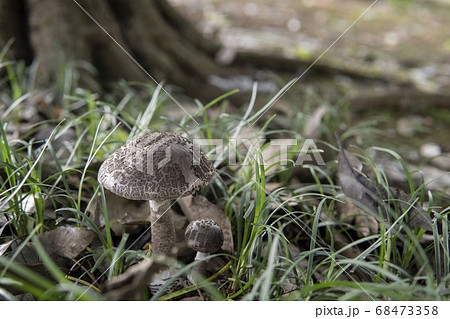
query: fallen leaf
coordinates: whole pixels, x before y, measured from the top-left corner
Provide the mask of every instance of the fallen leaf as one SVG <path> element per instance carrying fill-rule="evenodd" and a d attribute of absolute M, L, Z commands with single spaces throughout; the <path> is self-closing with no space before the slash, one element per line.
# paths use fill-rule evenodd
<path fill-rule="evenodd" d="M 125 232 L 131 233 L 141 225 L 150 225 L 150 209 L 147 201 L 130 200 L 119 196 L 109 191 L 105 190 L 106 203 L 108 211 L 110 226 L 115 235 L 120 236 Z M 87 209 L 91 212 L 91 216 L 97 226 L 102 227 L 105 225 L 101 198 L 99 197 L 96 199 L 92 200 L 89 208 Z"/>
<path fill-rule="evenodd" d="M 231 229 L 231 224 L 229 220 L 223 211 L 216 205 L 208 201 L 206 197 L 199 195 L 194 196 L 189 196 L 179 199 L 178 202 L 183 212 L 189 221 L 197 220 L 202 219 L 211 219 L 218 223 L 222 229 L 224 240 L 223 244 L 221 248 L 226 251 L 231 252 L 234 250 L 233 237 Z"/>
<path fill-rule="evenodd" d="M 87 246 L 91 243 L 96 236 L 95 232 L 89 229 L 85 228 L 62 226 L 39 235 L 38 238 L 41 243 L 50 256 L 53 254 L 71 259 L 76 257 L 85 250 Z"/>
<path fill-rule="evenodd" d="M 384 218 L 387 218 L 387 204 L 383 202 L 382 198 L 381 198 L 379 189 L 366 177 L 358 171 L 362 168 L 362 163 L 352 154 L 345 150 L 339 141 L 338 174 L 339 183 L 344 194 L 348 197 L 359 207 L 369 214 L 376 218 L 379 218 L 380 209 Z"/>
<path fill-rule="evenodd" d="M 152 260 L 146 260 L 131 266 L 123 273 L 107 282 L 103 291 L 107 299 L 112 301 L 127 300 L 142 300 L 142 294 L 144 288 L 145 290 L 153 275 L 157 273 L 163 266 L 154 263 Z"/>
<path fill-rule="evenodd" d="M 399 189 L 393 188 L 387 190 L 381 185 L 372 181 L 361 173 L 362 164 L 355 156 L 344 149 L 341 144 L 337 135 L 339 148 L 338 167 L 338 175 L 339 183 L 344 194 L 353 201 L 355 205 L 362 209 L 365 212 L 379 220 L 380 214 L 385 221 L 398 218 L 401 213 L 399 210 L 408 211 L 406 220 L 411 227 L 419 227 L 432 232 L 432 219 L 423 209 L 416 204 L 409 204 L 409 196 Z"/>
<path fill-rule="evenodd" d="M 320 105 L 314 112 L 310 117 L 304 128 L 304 134 L 305 138 L 316 139 L 320 138 L 320 129 L 324 115 L 328 112 L 329 108 L 327 105 Z"/>
<path fill-rule="evenodd" d="M 408 216 L 409 220 L 408 222 L 411 227 L 417 227 L 425 229 L 431 232 L 433 231 L 432 226 L 432 220 L 428 213 L 423 209 L 415 202 L 412 206 L 410 203 L 410 196 L 406 194 L 403 190 L 396 188 L 391 187 L 390 190 L 395 199 L 396 197 L 399 208 L 404 211 L 408 210 Z"/>
<path fill-rule="evenodd" d="M 11 240 L 5 243 L 0 245 L 0 256 L 2 256 L 7 250 L 13 242 L 13 240 Z"/>

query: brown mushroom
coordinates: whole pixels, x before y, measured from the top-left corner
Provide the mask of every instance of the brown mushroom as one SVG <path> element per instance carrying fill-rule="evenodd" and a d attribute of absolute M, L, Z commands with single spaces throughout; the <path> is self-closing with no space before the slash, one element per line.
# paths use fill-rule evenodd
<path fill-rule="evenodd" d="M 175 245 L 175 232 L 170 205 L 172 200 L 192 194 L 198 191 L 208 183 L 215 173 L 214 168 L 202 152 L 188 139 L 180 135 L 172 133 L 166 133 L 150 132 L 127 142 L 113 153 L 109 158 L 104 161 L 99 170 L 98 179 L 101 185 L 108 190 L 124 198 L 135 200 L 148 200 L 151 212 L 151 226 L 152 252 L 169 256 L 176 256 Z"/>
<path fill-rule="evenodd" d="M 205 260 L 210 254 L 219 250 L 223 243 L 223 235 L 222 230 L 218 223 L 211 219 L 193 220 L 187 227 L 185 233 L 185 238 L 188 246 L 197 252 L 195 259 L 198 263 L 193 268 L 193 273 L 204 277 L 206 274 L 207 264 L 207 260 Z M 193 283 L 196 281 L 191 277 L 188 279 Z"/>

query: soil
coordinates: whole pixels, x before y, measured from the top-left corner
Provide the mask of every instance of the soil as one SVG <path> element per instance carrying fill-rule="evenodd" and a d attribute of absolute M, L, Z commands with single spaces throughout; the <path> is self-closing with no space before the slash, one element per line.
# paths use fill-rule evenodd
<path fill-rule="evenodd" d="M 378 145 L 395 149 L 411 163 L 430 165 L 430 156 L 422 151 L 431 145 L 439 150 L 435 154 L 443 164 L 439 168 L 442 175 L 449 171 L 450 159 L 450 54 L 450 0 L 387 1 L 353 0 L 255 0 L 251 1 L 231 0 L 205 0 L 200 2 L 193 0 L 169 0 L 172 4 L 192 21 L 205 37 L 214 39 L 223 44 L 229 54 L 235 50 L 272 53 L 288 57 L 314 61 L 319 56 L 320 62 L 354 70 L 360 73 L 393 79 L 391 83 L 366 82 L 344 77 L 310 81 L 309 76 L 302 77 L 291 90 L 312 85 L 320 90 L 340 87 L 337 96 L 344 93 L 351 100 L 352 126 L 375 116 L 380 120 L 376 127 L 383 133 L 369 140 L 360 141 L 360 146 Z M 409 90 L 405 90 L 401 83 L 408 83 Z M 443 189 L 449 189 L 449 185 L 443 185 Z"/>
<path fill-rule="evenodd" d="M 206 37 L 218 39 L 226 48 L 241 50 L 252 50 L 280 54 L 289 57 L 316 57 L 332 46 L 321 59 L 327 59 L 354 67 L 362 67 L 378 72 L 399 73 L 413 81 L 422 89 L 429 92 L 436 92 L 450 89 L 450 0 L 389 1 L 351 0 L 344 1 L 330 0 L 257 0 L 251 1 L 229 0 L 206 0 L 201 2 L 190 0 L 170 0 L 170 2 L 189 17 Z"/>

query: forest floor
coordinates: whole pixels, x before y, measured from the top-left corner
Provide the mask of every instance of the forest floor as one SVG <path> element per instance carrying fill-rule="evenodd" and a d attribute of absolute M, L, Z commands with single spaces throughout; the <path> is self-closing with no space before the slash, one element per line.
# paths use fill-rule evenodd
<path fill-rule="evenodd" d="M 443 175 L 450 170 L 450 114 L 449 110 L 450 72 L 450 1 L 376 1 L 366 1 L 350 0 L 345 2 L 328 0 L 238 1 L 207 0 L 203 2 L 171 0 L 173 4 L 193 21 L 204 36 L 215 39 L 230 51 L 254 51 L 277 54 L 292 58 L 299 57 L 314 62 L 319 57 L 318 63 L 335 66 L 370 76 L 382 75 L 393 82 L 361 81 L 343 76 L 322 80 L 315 77 L 311 80 L 306 71 L 296 83 L 290 90 L 298 92 L 308 87 L 327 92 L 331 90 L 349 100 L 354 124 L 378 117 L 377 128 L 382 129 L 382 134 L 360 143 L 365 144 L 373 143 L 396 149 L 412 163 L 419 164 L 427 163 L 426 169 L 431 175 L 430 180 Z M 286 108 L 305 111 L 301 103 L 291 104 L 275 105 L 272 113 L 283 113 Z M 450 181 L 447 175 L 435 186 L 440 189 L 449 187 Z M 404 88 L 405 81 L 410 89 Z"/>
<path fill-rule="evenodd" d="M 170 0 L 196 24 L 205 37 L 218 39 L 225 47 L 237 50 L 252 50 L 280 54 L 289 57 L 317 56 L 327 51 L 321 58 L 344 64 L 348 64 L 387 73 L 401 73 L 407 75 L 421 89 L 432 92 L 450 89 L 450 9 L 450 1 L 376 1 L 349 0 L 344 2 L 328 0 L 238 1 L 205 0 L 200 3 L 190 0 L 184 1 Z"/>
<path fill-rule="evenodd" d="M 0 81 L 7 89 L 0 91 L 0 300 L 417 300 L 449 300 L 450 288 L 449 218 L 450 206 L 450 95 L 450 0 L 392 1 L 271 0 L 267 1 L 169 0 L 207 36 L 224 44 L 222 62 L 232 59 L 236 51 L 255 51 L 308 62 L 311 67 L 282 74 L 264 70 L 258 88 L 244 75 L 229 87 L 229 91 L 206 105 L 194 102 L 168 83 L 163 87 L 183 103 L 183 109 L 152 83 L 118 81 L 112 92 L 97 92 L 71 81 L 73 69 L 67 66 L 55 87 L 65 93 L 55 119 L 43 120 L 41 112 L 50 104 L 47 93 L 33 90 L 33 70 L 16 61 L 0 61 L 8 76 Z M 115 196 L 99 184 L 97 173 L 104 160 L 122 144 L 149 129 L 179 133 L 208 143 L 205 151 L 215 166 L 217 175 L 196 199 L 182 199 L 171 205 L 177 237 L 177 261 L 152 255 L 148 201 L 130 200 Z M 203 211 L 230 223 L 225 226 L 228 246 L 210 256 L 206 278 L 194 283 L 188 281 L 195 263 L 195 252 L 187 246 L 184 236 L 185 227 Z M 146 283 L 165 264 L 178 271 L 156 293 L 149 290 Z M 228 95 L 246 87 L 253 98 L 238 108 L 226 99 Z M 313 139 L 318 147 L 305 149 L 299 144 Z M 328 67 L 335 71 L 320 75 Z M 309 156 L 312 161 L 296 163 Z M 320 163 L 314 155 L 324 157 Z"/>

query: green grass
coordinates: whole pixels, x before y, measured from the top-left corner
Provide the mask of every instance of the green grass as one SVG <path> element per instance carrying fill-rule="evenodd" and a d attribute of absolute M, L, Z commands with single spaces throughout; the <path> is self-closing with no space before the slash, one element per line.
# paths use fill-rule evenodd
<path fill-rule="evenodd" d="M 113 233 L 104 191 L 97 183 L 96 173 L 101 162 L 128 139 L 148 129 L 174 131 L 210 141 L 207 151 L 209 155 L 222 154 L 222 158 L 215 161 L 217 176 L 203 192 L 208 198 L 220 206 L 231 221 L 236 251 L 232 254 L 219 253 L 211 258 L 221 258 L 225 261 L 218 271 L 199 283 L 170 293 L 162 291 L 149 298 L 162 300 L 179 299 L 197 294 L 199 288 L 208 299 L 219 300 L 449 300 L 450 266 L 448 217 L 450 206 L 434 201 L 434 193 L 426 190 L 425 185 L 414 185 L 407 164 L 399 154 L 387 149 L 377 149 L 389 154 L 403 166 L 413 198 L 418 198 L 420 203 L 428 202 L 429 211 L 435 213 L 442 227 L 435 225 L 432 239 L 424 244 L 422 231 L 411 229 L 400 218 L 397 224 L 390 226 L 381 224 L 379 231 L 363 236 L 356 223 L 341 218 L 339 205 L 345 199 L 335 181 L 337 150 L 333 131 L 340 130 L 342 139 L 351 141 L 356 137 L 380 134 L 370 122 L 350 123 L 351 114 L 344 100 L 337 104 L 324 118 L 320 130 L 324 139 L 316 143 L 323 148 L 327 166 L 318 166 L 310 163 L 301 168 L 293 166 L 298 145 L 288 154 L 289 164 L 265 166 L 262 155 L 273 138 L 298 139 L 315 105 L 326 102 L 311 90 L 305 90 L 303 105 L 293 118 L 285 118 L 283 128 L 270 113 L 270 101 L 262 107 L 256 104 L 256 86 L 247 108 L 232 114 L 226 112 L 226 98 L 231 92 L 205 105 L 196 101 L 194 116 L 199 126 L 186 114 L 178 118 L 170 117 L 170 109 L 175 107 L 159 88 L 149 84 L 119 82 L 111 93 L 100 93 L 80 88 L 74 79 L 75 69 L 63 65 L 54 90 L 61 96 L 59 116 L 48 120 L 35 113 L 29 123 L 23 121 L 23 115 L 36 94 L 33 87 L 33 70 L 27 70 L 22 64 L 3 60 L 5 55 L 0 54 L 0 85 L 3 89 L 0 102 L 0 284 L 1 299 L 15 299 L 19 292 L 31 294 L 36 300 L 103 300 L 101 290 L 106 281 L 123 273 L 133 263 L 149 258 L 145 247 L 128 248 L 136 237 L 131 233 L 118 236 Z M 49 256 L 39 240 L 39 235 L 62 225 L 87 228 L 96 233 L 96 241 L 77 257 L 63 264 Z M 267 139 L 260 149 L 248 153 L 244 142 L 228 143 L 243 135 L 244 130 L 248 137 L 263 137 Z M 364 158 L 381 184 L 388 188 L 388 180 L 365 153 Z M 19 256 L 28 254 L 27 248 L 32 246 L 39 259 L 39 268 Z M 172 281 L 188 275 L 194 263 L 180 264 Z M 36 141 L 35 134 L 49 127 L 48 140 Z M 97 205 L 105 224 L 100 227 L 91 208 Z M 216 139 L 224 139 L 224 143 L 218 146 L 212 142 Z M 68 137 L 67 143 L 58 144 L 58 140 Z M 237 164 L 229 165 L 235 159 Z"/>

